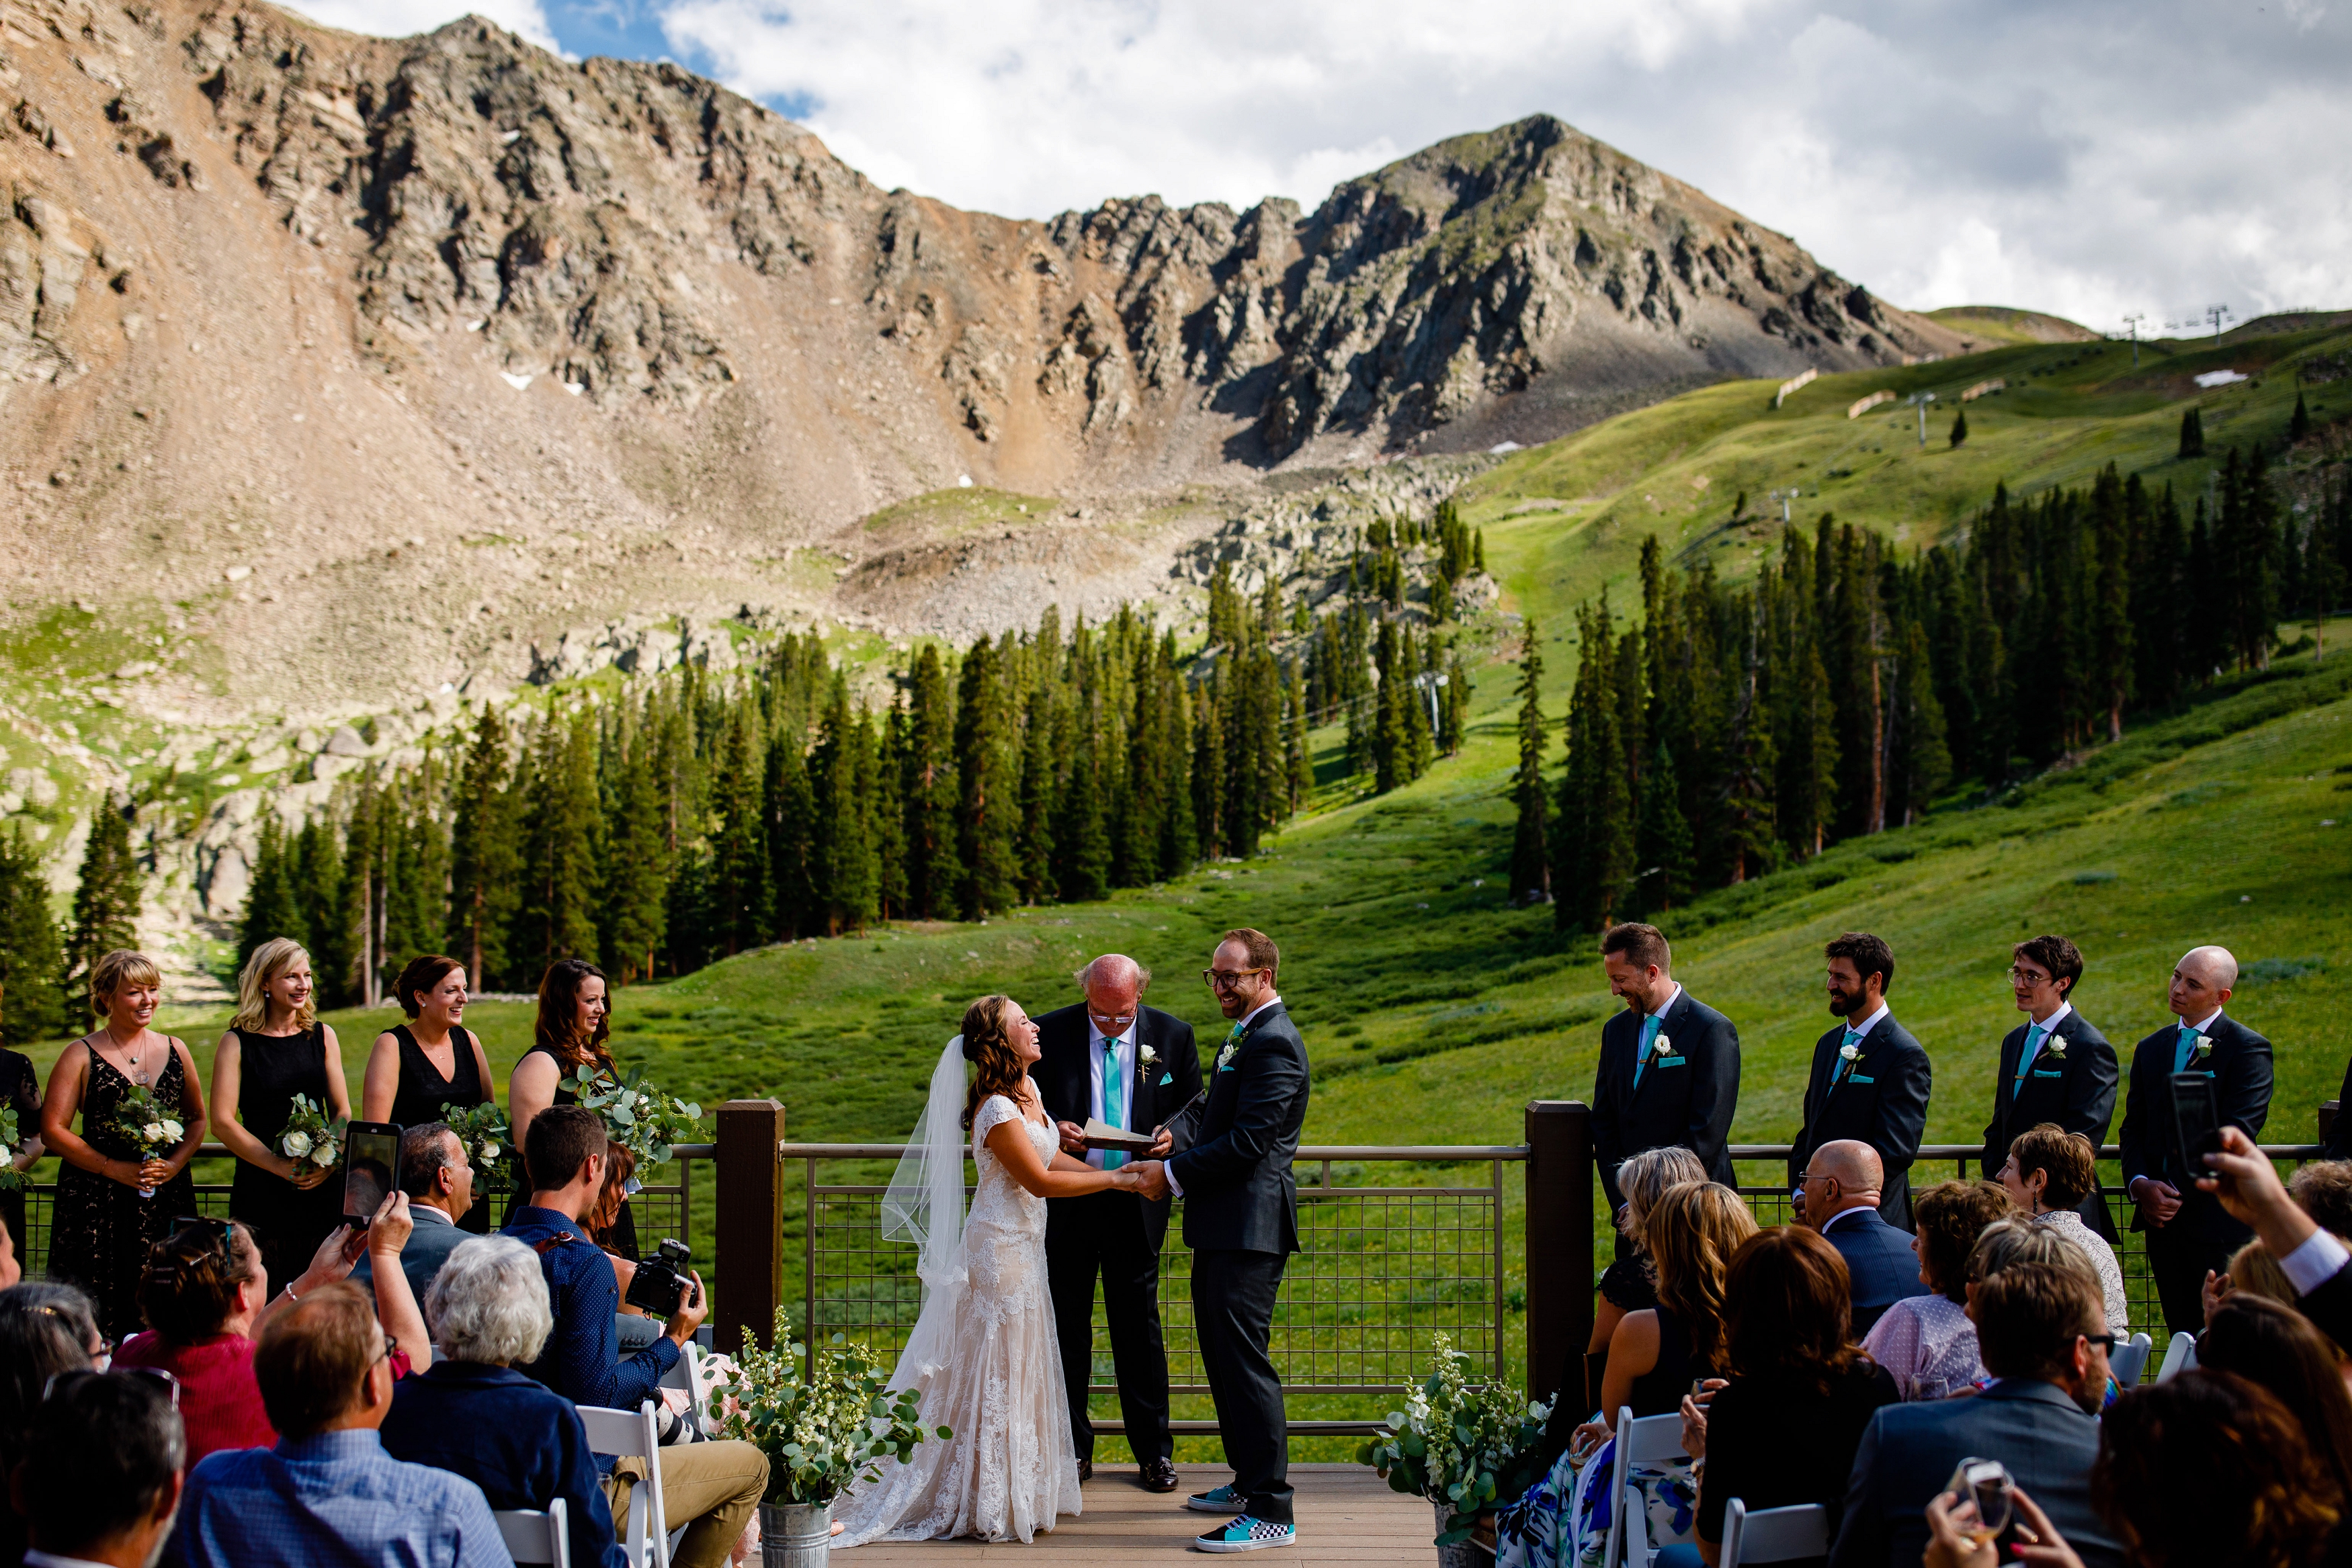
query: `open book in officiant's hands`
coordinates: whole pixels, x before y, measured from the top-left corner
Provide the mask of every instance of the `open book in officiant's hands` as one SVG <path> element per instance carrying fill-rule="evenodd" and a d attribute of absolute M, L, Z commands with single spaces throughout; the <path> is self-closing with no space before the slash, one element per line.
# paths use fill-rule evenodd
<path fill-rule="evenodd" d="M 1098 1118 L 1089 1118 L 1084 1126 L 1084 1142 L 1089 1149 L 1116 1151 L 1134 1155 L 1146 1153 L 1152 1148 L 1157 1140 L 1156 1133 L 1140 1133 L 1114 1128 Z"/>

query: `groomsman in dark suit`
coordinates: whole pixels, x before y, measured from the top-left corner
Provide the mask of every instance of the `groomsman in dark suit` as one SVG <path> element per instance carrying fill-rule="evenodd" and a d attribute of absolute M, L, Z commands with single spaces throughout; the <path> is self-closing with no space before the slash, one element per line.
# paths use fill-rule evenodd
<path fill-rule="evenodd" d="M 1738 1095 L 1740 1063 L 1737 1030 L 1726 1017 L 1695 999 L 1672 978 L 1670 945 L 1656 926 L 1630 922 L 1611 927 L 1602 940 L 1603 965 L 1612 994 L 1626 1001 L 1626 1009 L 1604 1023 L 1590 1124 L 1601 1182 L 1613 1214 L 1625 1206 L 1616 1180 L 1619 1166 L 1633 1153 L 1676 1145 L 1692 1149 L 1716 1182 L 1737 1185 L 1727 1145 Z M 1631 1246 L 1620 1229 L 1617 1255 L 1624 1257 Z"/>
<path fill-rule="evenodd" d="M 2015 1136 L 2045 1122 L 2089 1139 L 2095 1150 L 2104 1143 L 2116 1098 L 2120 1072 L 2113 1046 L 2072 1007 L 2071 997 L 2084 967 L 2080 951 L 2063 936 L 2045 935 L 2014 945 L 2009 976 L 2018 1009 L 2027 1014 L 2028 1022 L 2006 1035 L 2000 1049 L 1992 1117 L 1986 1130 L 1980 1173 L 1987 1178 L 1998 1177 Z M 2113 1245 L 2117 1236 L 2103 1196 L 2095 1190 L 2078 1207 L 2086 1223 Z"/>
<path fill-rule="evenodd" d="M 1883 997 L 1891 981 L 1895 961 L 1889 946 L 1875 935 L 1848 932 L 1826 944 L 1828 1009 L 1845 1023 L 1823 1035 L 1816 1045 L 1803 1105 L 1803 1125 L 1792 1149 L 1788 1171 L 1791 1190 L 1802 1197 L 1802 1176 L 1814 1152 L 1833 1140 L 1853 1139 L 1868 1145 L 1877 1153 L 1885 1173 L 1880 1214 L 1887 1223 L 1906 1231 L 1912 1228 L 1907 1173 L 1921 1143 L 1931 1086 L 1931 1063 L 1918 1041 L 1895 1022 Z"/>
<path fill-rule="evenodd" d="M 1159 1306 L 1160 1258 L 1171 1205 L 1131 1191 L 1108 1191 L 1047 1202 L 1046 1267 L 1076 1445 L 1083 1474 L 1091 1475 L 1094 1431 L 1087 1408 L 1093 1371 L 1092 1318 L 1097 1275 L 1101 1284 L 1122 1415 L 1146 1490 L 1171 1491 L 1178 1485 L 1169 1427 L 1169 1378 Z M 1045 1111 L 1058 1123 L 1063 1150 L 1100 1168 L 1117 1168 L 1128 1156 L 1114 1151 L 1088 1151 L 1083 1125 L 1091 1117 L 1126 1131 L 1155 1130 L 1200 1092 L 1201 1074 L 1192 1025 L 1140 1002 L 1150 973 L 1126 955 L 1097 956 L 1076 974 L 1086 999 L 1038 1018 L 1040 1058 L 1030 1071 Z"/>
<path fill-rule="evenodd" d="M 2136 1046 L 2119 1141 L 2126 1185 L 2137 1208 L 2130 1228 L 2145 1234 L 2150 1270 L 2158 1287 L 2168 1327 L 2174 1333 L 2202 1331 L 2201 1289 L 2208 1273 L 2224 1271 L 2231 1253 L 2252 1233 L 2228 1213 L 2214 1194 L 2193 1186 L 2200 1172 L 2182 1171 L 2170 1082 L 2175 1073 L 2196 1072 L 2212 1080 L 2221 1125 L 2236 1127 L 2255 1142 L 2266 1119 L 2274 1082 L 2271 1042 L 2222 1012 L 2237 977 L 2237 962 L 2226 949 L 2210 945 L 2192 949 L 2175 966 L 2167 1001 L 2178 1022 L 2157 1030 Z"/>

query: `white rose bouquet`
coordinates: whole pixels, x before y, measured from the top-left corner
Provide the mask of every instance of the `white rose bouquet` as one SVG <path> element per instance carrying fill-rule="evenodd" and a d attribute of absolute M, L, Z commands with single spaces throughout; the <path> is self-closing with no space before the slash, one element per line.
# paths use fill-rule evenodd
<path fill-rule="evenodd" d="M 293 1095 L 289 1116 L 277 1142 L 278 1152 L 293 1162 L 297 1177 L 333 1168 L 341 1158 L 341 1136 L 349 1118 L 338 1118 L 331 1122 L 323 1106 L 300 1094 Z"/>
<path fill-rule="evenodd" d="M 19 1150 L 20 1132 L 18 1114 L 14 1104 L 0 1104 L 0 1191 L 11 1191 L 22 1189 L 28 1185 L 26 1176 L 12 1167 Z"/>
<path fill-rule="evenodd" d="M 185 1125 L 174 1113 L 176 1108 L 167 1109 L 155 1097 L 152 1086 L 133 1083 L 127 1089 L 116 1109 L 110 1127 L 113 1134 L 134 1149 L 136 1158 L 142 1162 L 160 1158 L 179 1145 L 185 1135 Z M 143 1186 L 138 1188 L 142 1197 L 152 1197 L 154 1189 Z"/>

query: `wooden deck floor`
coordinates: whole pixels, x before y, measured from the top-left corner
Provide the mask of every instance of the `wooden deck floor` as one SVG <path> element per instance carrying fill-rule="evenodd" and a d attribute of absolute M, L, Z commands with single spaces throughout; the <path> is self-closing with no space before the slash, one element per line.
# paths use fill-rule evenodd
<path fill-rule="evenodd" d="M 965 1541 L 872 1544 L 833 1555 L 845 1568 L 945 1568 L 964 1563 L 1029 1564 L 1031 1568 L 1083 1563 L 1200 1564 L 1222 1559 L 1189 1550 L 1192 1536 L 1223 1519 L 1183 1509 L 1184 1496 L 1230 1480 L 1232 1472 L 1222 1466 L 1179 1466 L 1181 1489 L 1167 1495 L 1144 1492 L 1136 1485 L 1131 1466 L 1101 1469 L 1084 1487 L 1084 1511 L 1027 1545 Z M 1289 1563 L 1433 1566 L 1433 1511 L 1428 1502 L 1396 1493 L 1367 1468 L 1351 1465 L 1291 1465 L 1299 1540 L 1294 1546 L 1244 1554 L 1246 1561 L 1269 1568 Z"/>

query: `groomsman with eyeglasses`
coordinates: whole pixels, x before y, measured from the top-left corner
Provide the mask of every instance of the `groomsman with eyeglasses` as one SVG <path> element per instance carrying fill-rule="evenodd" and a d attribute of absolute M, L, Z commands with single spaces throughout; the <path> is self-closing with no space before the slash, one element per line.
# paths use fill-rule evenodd
<path fill-rule="evenodd" d="M 1879 1213 L 1886 1223 L 1906 1231 L 1913 1229 L 1907 1170 L 1915 1163 L 1924 1130 L 1933 1076 L 1927 1054 L 1916 1040 L 1895 1021 L 1885 999 L 1895 965 L 1890 946 L 1874 934 L 1846 932 L 1825 945 L 1828 1010 L 1844 1021 L 1817 1041 L 1803 1104 L 1803 1124 L 1789 1160 L 1789 1180 L 1801 1205 L 1804 1176 L 1814 1152 L 1828 1143 L 1849 1139 L 1866 1144 L 1879 1155 L 1884 1174 Z"/>
<path fill-rule="evenodd" d="M 1737 1030 L 1727 1017 L 1694 998 L 1671 976 L 1671 946 L 1659 928 L 1641 922 L 1614 925 L 1602 937 L 1603 967 L 1612 993 L 1627 1005 L 1603 1024 L 1592 1105 L 1592 1138 L 1601 1180 L 1613 1215 L 1622 1211 L 1625 1201 L 1615 1178 L 1625 1159 L 1644 1150 L 1677 1145 L 1691 1149 L 1716 1182 L 1737 1185 L 1727 1146 L 1739 1092 L 1740 1059 Z M 1621 1228 L 1616 1238 L 1618 1257 L 1627 1257 L 1632 1246 Z"/>
<path fill-rule="evenodd" d="M 2268 1040 L 2225 1015 L 2223 1009 L 2232 991 L 2239 969 L 2232 954 L 2219 946 L 2204 946 L 2186 953 L 2171 973 L 2167 1003 L 2177 1020 L 2142 1040 L 2136 1048 L 2119 1141 L 2126 1185 L 2137 1208 L 2130 1228 L 2142 1234 L 2168 1331 L 2196 1333 L 2203 1328 L 2202 1288 L 2208 1274 L 2224 1271 L 2231 1253 L 2253 1233 L 2229 1214 L 2215 1195 L 2194 1186 L 2202 1172 L 2182 1170 L 2171 1082 L 2176 1074 L 2195 1073 L 2212 1081 L 2220 1126 L 2239 1128 L 2250 1142 L 2256 1141 L 2266 1118 L 2273 1085 L 2273 1049 Z"/>
<path fill-rule="evenodd" d="M 2079 950 L 2063 936 L 2042 935 L 2014 945 L 2009 978 L 2017 1009 L 2027 1015 L 2027 1022 L 2007 1034 L 2000 1046 L 1992 1113 L 1981 1155 L 1981 1176 L 1997 1179 L 2017 1135 L 2047 1123 L 2088 1138 L 2095 1150 L 2103 1145 L 2118 1095 L 2119 1070 L 2115 1048 L 2074 1008 L 2072 999 L 2084 966 Z M 2117 1237 L 2103 1195 L 2095 1189 L 2077 1207 L 2086 1223 L 2113 1246 Z"/>

